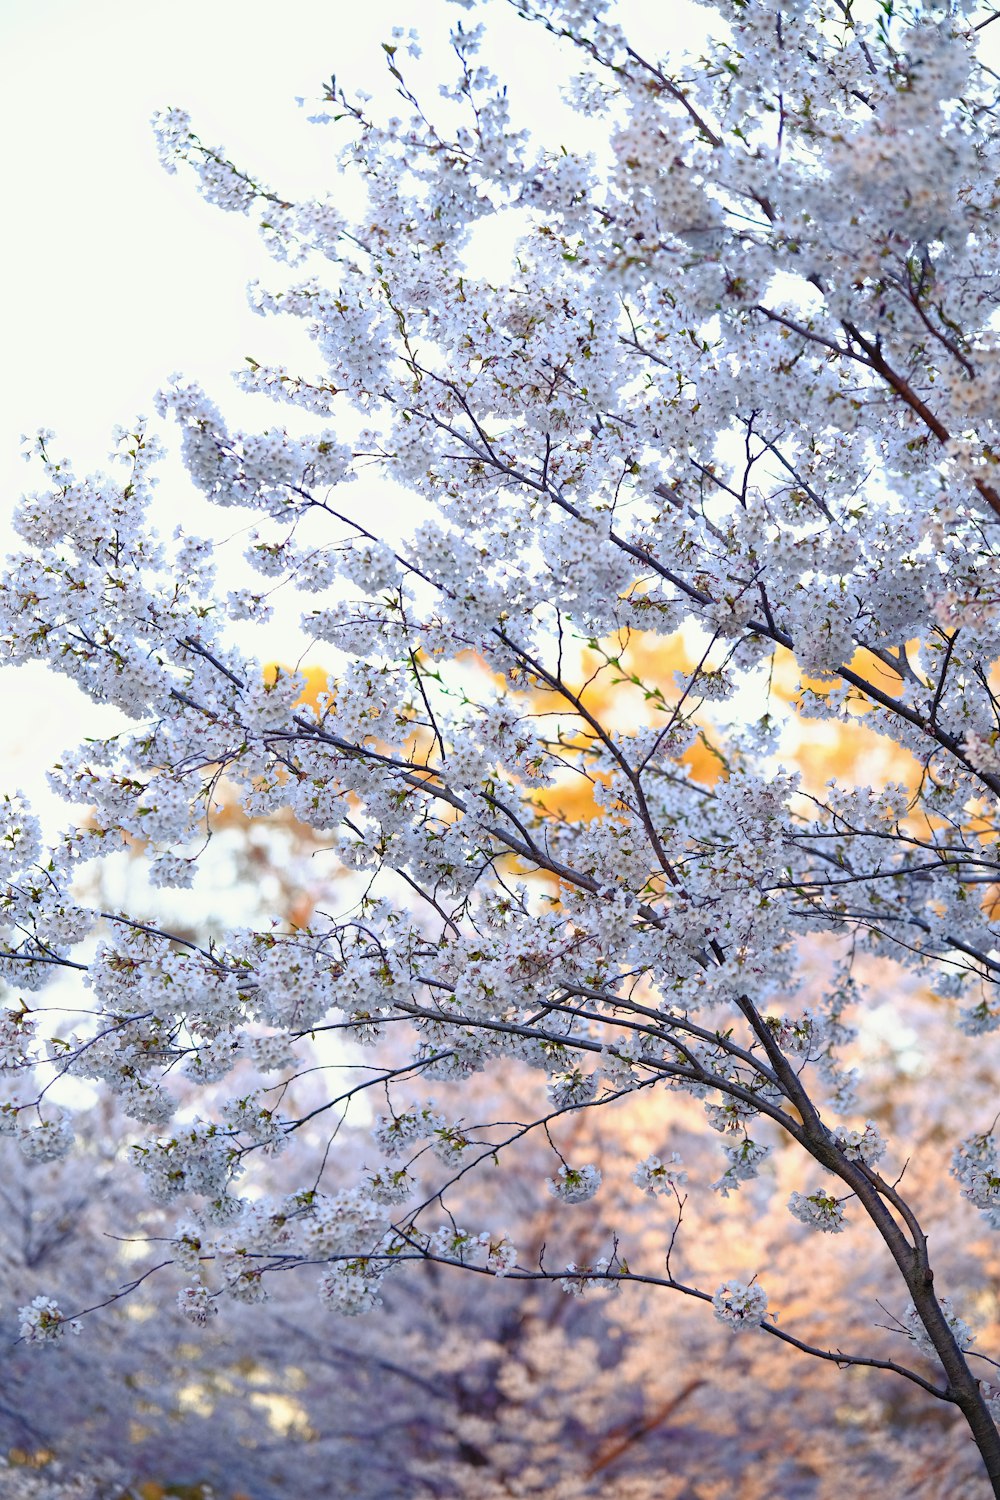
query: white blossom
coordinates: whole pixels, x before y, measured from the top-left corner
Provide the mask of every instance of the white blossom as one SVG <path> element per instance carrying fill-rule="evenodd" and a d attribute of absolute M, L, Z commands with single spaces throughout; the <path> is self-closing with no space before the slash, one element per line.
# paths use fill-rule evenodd
<path fill-rule="evenodd" d="M 580 1203 L 588 1201 L 596 1194 L 600 1187 L 602 1179 L 601 1171 L 595 1166 L 590 1164 L 577 1168 L 572 1168 L 563 1163 L 559 1168 L 555 1178 L 546 1179 L 546 1185 L 553 1196 L 567 1203 Z"/>
<path fill-rule="evenodd" d="M 729 1281 L 721 1284 L 715 1293 L 712 1300 L 716 1318 L 736 1332 L 760 1327 L 764 1321 L 768 1307 L 767 1297 L 760 1285 L 755 1282 L 748 1285 L 738 1281 Z"/>
<path fill-rule="evenodd" d="M 847 1159 L 863 1162 L 867 1166 L 874 1167 L 884 1156 L 887 1146 L 875 1122 L 868 1120 L 860 1131 L 839 1126 L 834 1131 L 834 1137 Z"/>
<path fill-rule="evenodd" d="M 3 660 L 59 672 L 106 715 L 108 729 L 59 755 L 48 785 L 75 816 L 51 837 L 18 792 L 0 800 L 0 1118 L 34 1183 L 74 1147 L 75 1101 L 89 1091 L 144 1126 L 105 1166 L 111 1206 L 121 1172 L 187 1216 L 162 1236 L 188 1279 L 179 1311 L 204 1325 L 222 1302 L 243 1317 L 298 1265 L 320 1265 L 319 1300 L 347 1314 L 376 1309 L 386 1268 L 418 1260 L 530 1280 L 507 1233 L 461 1227 L 480 1190 L 499 1202 L 518 1142 L 546 1137 L 559 1166 L 546 1181 L 553 1217 L 597 1194 L 602 1171 L 569 1163 L 596 1110 L 625 1103 L 685 1144 L 701 1111 L 724 1156 L 723 1198 L 757 1176 L 776 1139 L 821 1161 L 837 1182 L 788 1200 L 795 1220 L 831 1235 L 844 1229 L 847 1190 L 884 1158 L 883 1117 L 825 1131 L 890 1071 L 927 1070 L 929 1097 L 949 1079 L 949 1050 L 880 1030 L 885 985 L 931 990 L 976 1046 L 957 1086 L 970 1117 L 951 1166 L 964 1199 L 1000 1229 L 1000 1148 L 972 1066 L 1000 1023 L 995 848 L 1000 771 L 995 665 L 1000 659 L 1000 247 L 992 33 L 970 5 L 877 8 L 876 25 L 846 5 L 709 5 L 695 45 L 653 15 L 648 47 L 609 0 L 514 0 L 514 10 L 569 59 L 568 107 L 599 118 L 596 138 L 549 139 L 491 67 L 488 25 L 454 25 L 448 74 L 422 99 L 417 32 L 398 26 L 384 46 L 393 102 L 329 85 L 314 121 L 340 120 L 332 180 L 312 196 L 264 182 L 173 106 L 153 122 L 159 158 L 219 209 L 246 218 L 281 271 L 249 291 L 254 312 L 306 332 L 310 357 L 290 365 L 245 357 L 237 389 L 268 398 L 266 424 L 239 428 L 200 385 L 173 375 L 155 399 L 211 523 L 195 535 L 156 487 L 163 451 L 144 418 L 116 428 L 105 469 L 78 473 L 46 428 L 25 442 L 36 486 L 12 508 L 15 549 L 0 572 Z M 629 1165 L 634 1186 L 665 1204 L 675 1238 L 687 1211 L 688 1172 L 676 1151 Z M 763 1326 L 768 1300 L 756 1282 L 725 1281 L 711 1300 L 717 1317 L 736 1330 Z M 616 1240 L 611 1257 L 566 1266 L 564 1291 L 615 1290 L 632 1274 Z M 48 1298 L 21 1311 L 23 1338 L 51 1342 L 69 1326 Z M 511 225 L 508 269 L 480 273 L 481 236 Z M 517 1101 L 487 1112 L 477 1078 L 517 1079 Z M 144 871 L 142 894 L 105 900 L 124 868 Z M 930 1348 L 911 1307 L 900 1323 L 921 1349 Z M 407 496 L 390 525 L 379 495 Z M 944 1302 L 959 1343 L 970 1333 Z"/>
<path fill-rule="evenodd" d="M 80 1320 L 66 1318 L 55 1301 L 43 1295 L 38 1295 L 28 1304 L 19 1309 L 19 1337 L 29 1343 L 39 1344 L 56 1342 L 68 1332 L 79 1335 L 82 1327 Z"/>
<path fill-rule="evenodd" d="M 480 1237 L 485 1251 L 485 1260 L 486 1268 L 499 1278 L 504 1277 L 517 1266 L 517 1252 L 507 1235 L 493 1236 L 485 1234 Z"/>
<path fill-rule="evenodd" d="M 71 1121 L 62 1111 L 55 1111 L 48 1120 L 34 1121 L 29 1118 L 19 1117 L 17 1127 L 17 1141 L 20 1151 L 29 1162 L 44 1162 L 57 1160 L 67 1155 L 72 1148 L 75 1137 Z"/>
<path fill-rule="evenodd" d="M 378 1116 L 373 1132 L 375 1141 L 386 1156 L 391 1158 L 400 1155 L 411 1143 L 447 1130 L 447 1123 L 442 1115 L 434 1110 L 433 1100 L 422 1106 L 414 1106 L 408 1110 L 390 1117 Z"/>
<path fill-rule="evenodd" d="M 381 1297 L 377 1294 L 383 1273 L 378 1266 L 365 1259 L 336 1262 L 324 1271 L 319 1282 L 319 1292 L 321 1300 L 336 1311 L 354 1317 L 381 1306 Z"/>
<path fill-rule="evenodd" d="M 567 1072 L 551 1076 L 547 1087 L 550 1100 L 557 1109 L 574 1108 L 590 1102 L 596 1095 L 599 1079 L 599 1073 L 585 1073 L 581 1069 L 575 1068 Z"/>
<path fill-rule="evenodd" d="M 638 1165 L 632 1174 L 632 1181 L 650 1196 L 676 1194 L 677 1188 L 686 1184 L 688 1180 L 688 1174 L 678 1153 L 673 1152 L 666 1161 L 655 1155 L 651 1155 Z"/>
<path fill-rule="evenodd" d="M 838 1233 L 844 1229 L 846 1221 L 842 1206 L 837 1199 L 821 1190 L 805 1195 L 793 1191 L 788 1202 L 788 1207 L 791 1214 L 801 1222 L 812 1228 L 825 1232 Z"/>
<path fill-rule="evenodd" d="M 593 1266 L 577 1266 L 574 1262 L 567 1263 L 565 1276 L 560 1278 L 560 1287 L 566 1294 L 575 1297 L 582 1297 L 587 1291 L 595 1288 L 616 1294 L 621 1290 L 620 1277 L 608 1274 L 612 1269 L 612 1263 L 607 1257 L 601 1257 L 594 1261 Z"/>
<path fill-rule="evenodd" d="M 756 1177 L 760 1165 L 770 1153 L 770 1147 L 755 1142 L 748 1137 L 737 1145 L 724 1147 L 724 1152 L 729 1164 L 721 1179 L 711 1185 L 725 1197 L 732 1191 L 737 1189 L 742 1182 Z"/>
<path fill-rule="evenodd" d="M 217 1303 L 212 1299 L 207 1288 L 201 1284 L 182 1288 L 177 1297 L 177 1306 L 182 1315 L 197 1326 L 205 1326 L 219 1311 Z"/>
<path fill-rule="evenodd" d="M 900 1319 L 901 1324 L 908 1337 L 923 1354 L 931 1358 L 936 1358 L 936 1350 L 912 1301 L 907 1303 Z M 939 1301 L 942 1314 L 960 1349 L 967 1349 L 974 1341 L 974 1335 L 969 1325 L 956 1313 L 951 1298 L 941 1297 Z"/>

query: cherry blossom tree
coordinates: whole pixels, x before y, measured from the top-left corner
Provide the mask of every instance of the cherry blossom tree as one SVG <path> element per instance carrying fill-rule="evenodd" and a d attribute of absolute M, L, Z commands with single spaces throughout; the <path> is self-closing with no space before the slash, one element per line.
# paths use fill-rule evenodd
<path fill-rule="evenodd" d="M 44 660 L 131 723 L 62 757 L 52 783 L 87 815 L 49 841 L 18 795 L 4 803 L 3 1122 L 28 1161 L 54 1160 L 73 1149 L 68 1086 L 97 1085 L 136 1123 L 119 1170 L 140 1172 L 153 1202 L 179 1208 L 168 1256 L 188 1273 L 179 1311 L 204 1326 L 227 1298 L 253 1308 L 287 1275 L 318 1276 L 320 1301 L 345 1313 L 372 1312 L 413 1262 L 571 1297 L 643 1286 L 703 1303 L 727 1329 L 839 1366 L 883 1370 L 959 1412 L 1000 1495 L 1000 1394 L 963 1304 L 932 1257 L 906 1130 L 861 1110 L 849 1048 L 875 1004 L 864 963 L 889 958 L 933 989 L 966 1038 L 962 1125 L 950 1145 L 956 1212 L 1000 1227 L 1000 1139 L 977 1059 L 997 1021 L 998 603 L 996 131 L 989 9 L 944 4 L 714 5 L 698 53 L 634 43 L 602 0 L 457 0 L 476 15 L 453 24 L 453 75 L 435 98 L 411 33 L 384 44 L 402 118 L 331 81 L 317 109 L 364 204 L 348 218 L 341 197 L 292 203 L 200 139 L 180 109 L 156 121 L 165 166 L 190 168 L 209 202 L 253 217 L 287 276 L 250 294 L 262 315 L 302 318 L 317 355 L 301 373 L 251 358 L 239 382 L 295 410 L 267 432 L 237 431 L 198 385 L 174 378 L 158 403 L 178 423 L 187 470 L 208 503 L 254 515 L 240 580 L 222 542 L 155 529 L 158 440 L 142 422 L 120 430 L 110 473 L 79 477 L 43 432 L 31 448 L 45 483 L 21 503 L 0 608 L 8 660 Z M 871 1319 L 895 1330 L 893 1353 L 817 1339 L 815 1319 L 740 1248 L 720 1277 L 691 1229 L 690 1172 L 671 1139 L 628 1162 L 628 1179 L 657 1215 L 656 1253 L 614 1236 L 569 1258 L 514 1241 L 496 1170 L 530 1138 L 551 1154 L 537 1189 L 578 1216 L 603 1188 L 599 1163 L 572 1155 L 565 1134 L 580 1113 L 603 1118 L 649 1096 L 701 1114 L 722 1139 L 717 1194 L 739 1194 L 792 1143 L 801 1172 L 786 1201 L 788 1235 L 870 1235 L 894 1276 L 895 1294 Z M 319 836 L 336 880 L 304 924 L 230 921 L 197 938 L 141 909 L 95 910 L 81 894 L 84 865 L 140 844 L 155 888 L 195 888 L 216 834 L 225 786 L 250 817 L 292 816 Z M 531 137 L 488 63 L 491 15 L 514 12 L 577 70 L 567 96 L 582 117 L 603 119 L 608 147 L 588 155 Z M 303 648 L 328 664 L 323 691 L 244 644 L 281 597 L 301 591 Z M 894 756 L 825 780 L 791 762 L 815 719 L 891 744 Z M 24 1340 L 65 1345 L 87 1310 L 38 1291 L 20 1314 Z M 535 1096 L 513 1119 L 475 1115 L 477 1074 L 499 1079 L 530 1068 Z M 474 233 L 513 221 L 520 231 L 505 279 L 475 273 Z M 394 534 L 372 522 L 371 479 L 381 474 L 404 488 L 415 518 Z M 358 1168 L 339 1135 L 367 1119 L 373 1144 Z M 296 1141 L 322 1131 L 321 1163 L 295 1171 Z M 270 1158 L 284 1151 L 281 1192 L 265 1191 Z"/>
<path fill-rule="evenodd" d="M 665 1299 L 655 1287 L 555 1299 L 544 1283 L 525 1289 L 502 1278 L 489 1284 L 430 1267 L 426 1276 L 391 1278 L 377 1318 L 317 1320 L 312 1278 L 274 1278 L 267 1303 L 235 1303 L 195 1331 L 149 1276 L 46 1358 L 24 1343 L 7 1355 L 0 1421 L 0 1447 L 22 1461 L 0 1479 L 0 1493 L 49 1500 L 104 1493 L 99 1476 L 112 1463 L 108 1500 L 123 1500 L 128 1482 L 144 1500 L 162 1500 L 160 1484 L 190 1500 L 246 1495 L 255 1500 L 326 1497 L 332 1482 L 365 1500 L 552 1494 L 562 1500 L 609 1494 L 635 1500 L 708 1492 L 837 1500 L 870 1484 L 927 1500 L 980 1492 L 978 1455 L 960 1431 L 928 1420 L 923 1400 L 888 1373 L 857 1370 L 831 1381 L 822 1366 L 795 1361 L 773 1339 L 738 1340 L 687 1298 Z M 0 1147 L 3 1335 L 16 1334 L 16 1311 L 40 1282 L 81 1306 L 102 1294 L 110 1249 L 118 1249 L 117 1278 L 131 1281 L 162 1261 L 170 1209 L 151 1210 L 112 1165 L 124 1124 L 104 1108 L 76 1118 L 80 1149 L 62 1161 L 25 1165 L 14 1141 Z M 629 1153 L 648 1152 L 668 1131 L 689 1162 L 692 1219 L 714 1265 L 723 1267 L 746 1206 L 736 1197 L 695 1191 L 718 1172 L 715 1147 L 700 1128 L 698 1102 L 638 1099 L 611 1112 L 576 1112 L 562 1144 L 597 1163 L 605 1176 L 599 1196 L 569 1211 L 536 1184 L 550 1169 L 545 1139 L 527 1139 L 504 1173 L 505 1208 L 524 1248 L 601 1245 L 615 1230 L 637 1257 L 656 1254 L 663 1227 L 631 1187 Z M 789 1226 L 785 1204 L 796 1169 L 794 1142 L 747 1188 L 753 1195 L 753 1255 L 807 1311 L 813 1331 L 892 1346 L 892 1329 L 869 1330 L 870 1307 L 891 1304 L 893 1270 L 860 1225 L 819 1245 L 807 1226 Z M 880 1081 L 893 1080 L 893 1109 L 914 1115 L 916 1187 L 950 1286 L 970 1296 L 996 1273 L 996 1256 L 966 1242 L 950 1211 L 948 1179 L 933 1181 L 933 1136 L 962 1122 L 961 1102 L 934 1108 L 920 1076 L 892 1069 L 888 1041 L 869 1055 L 870 1104 L 882 1116 Z M 895 986 L 894 1014 L 930 1044 L 954 1055 L 960 1041 L 939 1008 Z M 364 1161 L 368 1133 L 359 1127 L 338 1137 L 340 1153 Z M 141 1216 L 146 1241 L 110 1239 L 125 1216 Z M 479 1076 L 475 1109 L 500 1112 L 488 1077 Z M 274 1160 L 264 1187 L 278 1191 L 288 1155 Z M 524 1108 L 525 1098 L 507 1077 L 503 1109 Z M 496 1186 L 479 1181 L 479 1208 L 489 1208 Z"/>

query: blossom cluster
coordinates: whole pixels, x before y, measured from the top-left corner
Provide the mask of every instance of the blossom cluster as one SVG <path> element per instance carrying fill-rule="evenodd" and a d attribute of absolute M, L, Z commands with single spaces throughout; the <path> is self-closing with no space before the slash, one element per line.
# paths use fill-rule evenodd
<path fill-rule="evenodd" d="M 729 1165 L 723 1175 L 717 1182 L 712 1184 L 713 1188 L 725 1197 L 738 1188 L 742 1182 L 756 1178 L 761 1163 L 768 1157 L 771 1148 L 747 1137 L 735 1146 L 728 1146 L 723 1149 Z"/>
<path fill-rule="evenodd" d="M 908 1302 L 899 1321 L 907 1336 L 920 1352 L 931 1358 L 936 1358 L 936 1351 L 932 1341 L 913 1303 Z M 963 1350 L 969 1347 L 974 1341 L 974 1335 L 968 1323 L 956 1313 L 951 1298 L 941 1297 L 940 1306 L 945 1321 L 959 1348 Z"/>
<path fill-rule="evenodd" d="M 612 1259 L 608 1257 L 599 1257 L 590 1265 L 580 1266 L 572 1262 L 566 1265 L 566 1275 L 560 1278 L 559 1284 L 562 1290 L 571 1297 L 582 1297 L 586 1292 L 594 1287 L 614 1293 L 620 1292 L 621 1284 Z"/>
<path fill-rule="evenodd" d="M 676 1194 L 678 1188 L 686 1184 L 688 1180 L 688 1174 L 678 1153 L 673 1152 L 666 1161 L 655 1155 L 651 1155 L 638 1165 L 632 1174 L 632 1181 L 644 1192 L 652 1197 L 660 1195 Z"/>
<path fill-rule="evenodd" d="M 834 1137 L 841 1150 L 848 1159 L 860 1162 L 869 1167 L 874 1167 L 881 1160 L 887 1148 L 886 1143 L 875 1121 L 868 1120 L 861 1130 L 838 1126 L 834 1131 Z"/>
<path fill-rule="evenodd" d="M 746 1284 L 734 1279 L 721 1284 L 713 1296 L 712 1301 L 716 1318 L 736 1332 L 759 1328 L 763 1323 L 767 1312 L 768 1300 L 763 1288 L 756 1282 Z"/>
<path fill-rule="evenodd" d="M 589 1164 L 579 1168 L 572 1168 L 564 1163 L 560 1166 L 554 1179 L 547 1179 L 546 1185 L 553 1196 L 566 1203 L 580 1203 L 589 1201 L 599 1190 L 602 1179 L 601 1171 L 595 1166 Z"/>
<path fill-rule="evenodd" d="M 992 1229 L 1000 1229 L 1000 1146 L 993 1134 L 989 1134 L 967 1138 L 960 1142 L 953 1155 L 952 1172 L 959 1182 L 962 1195 L 979 1209 L 982 1216 Z"/>
<path fill-rule="evenodd" d="M 809 1227 L 825 1232 L 838 1233 L 844 1229 L 846 1221 L 842 1206 L 836 1198 L 820 1189 L 810 1194 L 804 1195 L 794 1191 L 788 1201 L 789 1212 L 797 1219 Z"/>
<path fill-rule="evenodd" d="M 66 1319 L 55 1300 L 40 1294 L 19 1311 L 20 1328 L 19 1336 L 28 1342 L 38 1344 L 53 1343 L 64 1337 L 67 1332 L 80 1335 L 82 1325 L 78 1319 Z"/>

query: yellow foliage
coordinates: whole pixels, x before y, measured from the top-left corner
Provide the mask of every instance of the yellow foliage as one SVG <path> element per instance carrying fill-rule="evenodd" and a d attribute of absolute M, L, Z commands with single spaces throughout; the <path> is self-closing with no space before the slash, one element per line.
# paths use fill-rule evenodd
<path fill-rule="evenodd" d="M 798 701 L 803 690 L 823 698 L 841 685 L 841 678 L 833 676 L 821 679 L 809 676 L 801 670 L 792 651 L 779 645 L 774 652 L 771 670 L 771 686 L 776 695 L 787 702 Z M 898 692 L 900 675 L 864 648 L 857 648 L 847 668 L 891 696 Z M 861 715 L 871 711 L 872 704 L 865 700 L 852 698 L 850 706 L 851 712 Z M 915 639 L 905 643 L 908 660 L 915 657 L 921 644 Z"/>
<path fill-rule="evenodd" d="M 136 1487 L 141 1500 L 209 1500 L 210 1492 L 203 1484 L 173 1484 L 169 1482 L 165 1485 L 156 1480 L 145 1480 Z M 251 1500 L 244 1492 L 234 1492 L 230 1500 Z"/>
<path fill-rule="evenodd" d="M 28 1450 L 15 1446 L 7 1451 L 7 1462 L 13 1466 L 37 1469 L 45 1468 L 56 1459 L 56 1454 L 53 1450 L 45 1448 Z"/>
<path fill-rule="evenodd" d="M 817 794 L 831 778 L 847 784 L 876 787 L 889 781 L 916 788 L 922 769 L 913 755 L 890 739 L 860 724 L 806 718 L 798 720 L 790 732 L 789 763 L 801 771 L 803 788 Z"/>
<path fill-rule="evenodd" d="M 593 738 L 587 715 L 602 725 L 630 729 L 668 723 L 683 693 L 683 679 L 698 667 L 700 651 L 683 628 L 666 637 L 652 632 L 626 632 L 597 646 L 582 646 L 562 667 L 570 698 L 535 677 L 513 689 L 476 654 L 466 650 L 458 659 L 464 669 L 513 695 L 522 711 L 561 726 L 567 760 L 580 756 L 581 772 L 567 771 L 554 786 L 537 792 L 532 800 L 540 815 L 574 823 L 605 814 L 594 793 L 609 777 L 587 768 L 586 751 Z M 818 794 L 829 780 L 875 787 L 891 781 L 917 789 L 922 768 L 912 754 L 862 722 L 872 705 L 851 698 L 846 722 L 797 717 L 787 729 L 787 762 L 802 773 L 804 790 Z M 803 691 L 824 698 L 840 679 L 822 680 L 803 674 L 792 652 L 779 646 L 770 667 L 770 691 L 785 703 L 802 703 Z M 710 727 L 702 721 L 696 742 L 679 758 L 695 783 L 709 788 L 726 774 L 723 756 L 713 747 Z M 899 675 L 862 648 L 850 662 L 851 669 L 893 697 L 899 691 Z M 330 691 L 329 675 L 322 666 L 297 667 L 306 683 L 296 702 L 318 712 L 320 695 Z M 433 734 L 426 727 L 414 724 L 402 742 L 393 747 L 410 761 L 433 760 Z M 264 681 L 272 684 L 287 667 L 274 661 L 264 666 Z M 926 818 L 904 819 L 911 832 L 927 830 Z M 918 658 L 919 642 L 906 643 L 909 660 Z M 295 918 L 308 922 L 305 907 Z M 1000 688 L 1000 665 L 993 670 Z"/>
<path fill-rule="evenodd" d="M 329 690 L 329 679 L 327 671 L 318 665 L 290 668 L 283 663 L 271 662 L 263 666 L 263 678 L 266 686 L 271 686 L 277 681 L 280 674 L 289 674 L 296 672 L 305 678 L 305 686 L 294 703 L 309 707 L 318 714 L 319 710 L 318 700 L 321 695 Z"/>
<path fill-rule="evenodd" d="M 680 763 L 689 768 L 692 780 L 706 787 L 711 787 L 723 776 L 724 770 L 723 762 L 718 753 L 712 748 L 710 740 L 705 735 L 700 735 L 697 741 L 682 755 Z"/>

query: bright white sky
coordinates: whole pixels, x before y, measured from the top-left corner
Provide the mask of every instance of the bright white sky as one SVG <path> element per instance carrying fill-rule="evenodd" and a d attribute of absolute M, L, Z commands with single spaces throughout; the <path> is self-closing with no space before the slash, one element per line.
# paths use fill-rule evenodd
<path fill-rule="evenodd" d="M 190 176 L 170 177 L 159 169 L 148 121 L 154 110 L 173 104 L 188 109 L 202 138 L 228 147 L 233 157 L 291 195 L 329 188 L 336 129 L 309 126 L 295 96 L 315 96 L 333 71 L 344 85 L 378 91 L 385 72 L 379 44 L 397 23 L 418 25 L 434 67 L 447 23 L 469 16 L 440 0 L 287 0 L 174 0 L 170 5 L 116 0 L 0 0 L 0 124 L 6 144 L 5 187 L 10 217 L 5 246 L 5 390 L 0 416 L 0 453 L 5 466 L 22 430 L 56 427 L 69 447 L 101 455 L 107 429 L 139 408 L 149 410 L 149 394 L 176 367 L 217 385 L 263 337 L 264 326 L 245 309 L 243 287 L 251 275 L 273 276 L 273 266 L 242 217 L 222 214 L 199 201 Z M 542 91 L 551 93 L 553 45 L 540 28 L 519 21 L 501 6 L 489 8 L 497 23 L 497 52 L 510 61 L 511 94 L 530 110 Z"/>
<path fill-rule="evenodd" d="M 245 219 L 213 211 L 199 199 L 192 181 L 161 171 L 148 122 L 155 109 L 174 103 L 189 109 L 208 140 L 224 142 L 267 177 L 290 181 L 290 191 L 323 181 L 331 137 L 307 124 L 294 96 L 313 93 L 335 67 L 345 76 L 394 24 L 394 0 L 368 0 L 364 8 L 334 0 L 288 0 L 280 8 L 260 0 L 174 0 L 169 6 L 125 0 L 0 0 L 0 130 L 7 147 L 3 388 L 0 404 L 0 512 L 5 523 L 20 489 L 35 482 L 19 458 L 19 435 L 47 425 L 57 431 L 57 448 L 82 469 L 102 462 L 113 424 L 150 411 L 152 394 L 171 372 L 179 368 L 219 390 L 243 355 L 275 335 L 247 311 L 243 285 L 253 275 L 265 273 L 266 256 Z M 95 728 L 94 717 L 76 691 L 31 670 L 4 674 L 8 711 L 0 728 L 2 781 L 39 787 L 39 772 L 69 740 Z"/>
<path fill-rule="evenodd" d="M 5 523 L 19 491 L 35 482 L 19 458 L 20 434 L 45 426 L 57 430 L 56 448 L 83 470 L 102 463 L 112 425 L 152 411 L 152 393 L 176 369 L 198 380 L 233 410 L 228 377 L 248 353 L 293 364 L 303 334 L 254 317 L 246 307 L 245 282 L 281 278 L 247 221 L 204 204 L 189 173 L 171 177 L 159 167 L 148 121 L 155 110 L 173 104 L 189 110 L 199 134 L 290 196 L 328 189 L 337 128 L 310 126 L 295 97 L 314 97 L 333 71 L 344 86 L 377 92 L 386 73 L 380 46 L 395 24 L 416 25 L 436 76 L 444 76 L 441 46 L 450 22 L 474 19 L 438 0 L 171 0 L 170 5 L 131 0 L 0 0 L 0 131 L 6 144 L 5 183 L 8 223 L 2 254 L 6 292 L 0 410 L 0 522 Z M 41 771 L 69 741 L 100 730 L 79 694 L 28 669 L 4 675 L 6 711 L 0 724 L 0 785 L 39 789 Z M 567 127 L 551 114 L 555 54 L 545 34 L 496 5 L 497 29 L 489 60 L 509 83 L 516 107 L 542 113 L 556 144 Z M 670 40 L 697 24 L 690 0 L 659 0 L 670 8 Z M 161 486 L 170 529 L 188 505 L 182 479 Z M 622 0 L 642 31 L 660 9 L 644 0 Z M 268 426 L 279 414 L 268 402 L 240 419 Z M 6 525 L 0 525 L 0 551 L 10 546 Z"/>

